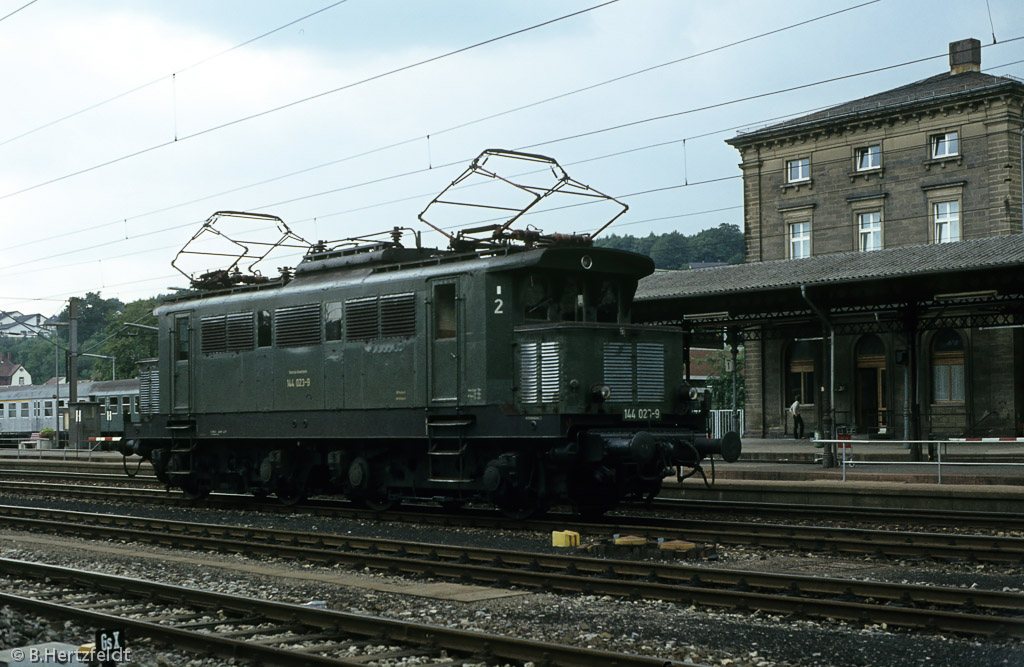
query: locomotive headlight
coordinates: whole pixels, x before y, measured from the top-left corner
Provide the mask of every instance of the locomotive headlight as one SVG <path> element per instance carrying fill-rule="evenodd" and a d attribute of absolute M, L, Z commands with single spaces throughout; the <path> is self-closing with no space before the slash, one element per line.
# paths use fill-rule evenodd
<path fill-rule="evenodd" d="M 607 385 L 594 385 L 591 389 L 591 394 L 595 400 L 606 401 L 611 397 L 611 388 Z"/>
<path fill-rule="evenodd" d="M 695 387 L 690 387 L 688 392 L 688 396 L 690 400 L 697 400 L 700 394 L 699 390 Z"/>

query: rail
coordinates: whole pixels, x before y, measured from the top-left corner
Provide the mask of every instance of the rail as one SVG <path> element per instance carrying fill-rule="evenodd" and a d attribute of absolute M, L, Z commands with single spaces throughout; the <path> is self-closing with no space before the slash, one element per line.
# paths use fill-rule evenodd
<path fill-rule="evenodd" d="M 816 444 L 834 449 L 836 463 L 842 467 L 842 481 L 847 481 L 846 466 L 885 465 L 923 466 L 935 468 L 937 485 L 942 483 L 943 452 L 948 458 L 950 445 L 971 445 L 973 440 L 967 439 L 896 440 L 887 440 L 853 439 L 848 437 L 835 439 L 811 439 Z M 892 460 L 875 460 L 855 462 L 853 458 L 853 445 L 870 447 L 872 445 L 885 446 L 902 445 L 909 449 L 911 445 L 928 445 L 929 457 L 934 451 L 934 460 L 924 461 Z M 948 461 L 944 462 L 947 468 L 954 466 L 1024 466 L 1022 462 Z M 1024 443 L 1024 439 L 1016 439 L 1012 442 Z"/>

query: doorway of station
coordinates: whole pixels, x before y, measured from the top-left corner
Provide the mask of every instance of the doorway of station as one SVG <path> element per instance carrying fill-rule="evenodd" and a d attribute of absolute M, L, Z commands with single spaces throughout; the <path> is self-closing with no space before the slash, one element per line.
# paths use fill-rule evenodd
<path fill-rule="evenodd" d="M 876 335 L 863 336 L 856 346 L 856 431 L 863 434 L 878 435 L 886 435 L 888 431 L 888 383 L 884 342 Z"/>

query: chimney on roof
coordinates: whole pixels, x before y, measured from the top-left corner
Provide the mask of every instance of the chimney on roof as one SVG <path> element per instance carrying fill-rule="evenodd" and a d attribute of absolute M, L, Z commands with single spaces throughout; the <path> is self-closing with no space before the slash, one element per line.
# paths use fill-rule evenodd
<path fill-rule="evenodd" d="M 972 38 L 949 43 L 949 53 L 950 73 L 953 75 L 961 74 L 967 72 L 979 72 L 981 63 L 981 44 L 979 40 Z"/>

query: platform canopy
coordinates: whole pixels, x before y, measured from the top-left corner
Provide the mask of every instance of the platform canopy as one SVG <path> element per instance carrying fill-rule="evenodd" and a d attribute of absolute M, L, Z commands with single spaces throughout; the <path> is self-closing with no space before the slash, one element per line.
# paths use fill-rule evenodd
<path fill-rule="evenodd" d="M 806 258 L 758 262 L 686 271 L 659 271 L 640 281 L 633 309 L 634 322 L 677 324 L 695 330 L 738 328 L 746 339 L 789 336 L 827 317 L 838 334 L 904 330 L 910 317 L 916 330 L 956 327 L 966 328 L 1024 326 L 1024 233 L 951 243 L 919 245 L 866 252 L 846 252 Z"/>

